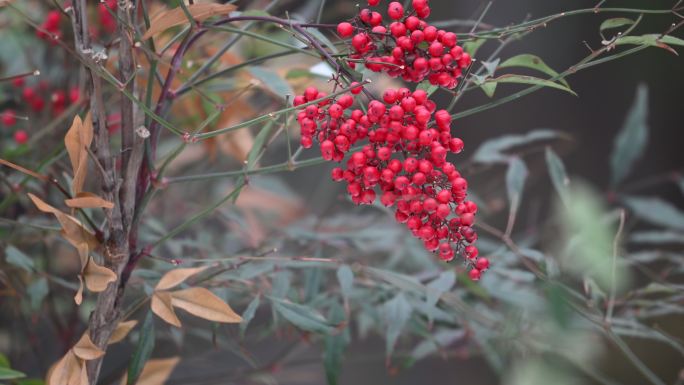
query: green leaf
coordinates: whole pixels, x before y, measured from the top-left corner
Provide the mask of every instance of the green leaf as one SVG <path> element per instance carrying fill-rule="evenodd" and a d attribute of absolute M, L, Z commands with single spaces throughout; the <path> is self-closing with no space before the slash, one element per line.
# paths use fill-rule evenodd
<path fill-rule="evenodd" d="M 611 157 L 611 186 L 617 186 L 628 174 L 635 160 L 643 154 L 647 142 L 648 128 L 647 122 L 648 108 L 648 89 L 644 84 L 638 85 L 636 96 L 625 122 L 620 133 L 616 136 Z"/>
<path fill-rule="evenodd" d="M 623 36 L 618 38 L 614 43 L 616 45 L 630 45 L 651 46 L 663 48 L 677 55 L 677 53 L 670 45 L 684 46 L 684 40 L 668 35 L 662 36 L 659 34 L 645 34 L 647 35 L 635 36 Z"/>
<path fill-rule="evenodd" d="M 630 241 L 634 243 L 647 244 L 684 244 L 684 234 L 676 232 L 670 231 L 662 231 L 646 231 L 634 232 L 630 234 Z"/>
<path fill-rule="evenodd" d="M 5 250 L 6 258 L 7 263 L 25 270 L 28 272 L 33 272 L 35 265 L 32 259 L 18 249 L 11 245 L 8 245 Z"/>
<path fill-rule="evenodd" d="M 280 75 L 273 71 L 264 67 L 256 66 L 250 66 L 249 69 L 250 73 L 256 78 L 261 81 L 262 85 L 273 94 L 285 101 L 286 95 L 294 95 L 294 91 L 288 82 L 281 77 Z"/>
<path fill-rule="evenodd" d="M 34 311 L 39 310 L 44 299 L 49 292 L 49 288 L 47 280 L 45 277 L 41 277 L 31 283 L 27 288 L 27 293 L 30 299 L 30 303 L 31 307 Z"/>
<path fill-rule="evenodd" d="M 465 52 L 469 54 L 473 57 L 474 57 L 479 48 L 486 42 L 486 39 L 476 39 L 474 40 L 465 42 L 462 46 Z"/>
<path fill-rule="evenodd" d="M 558 211 L 564 237 L 568 241 L 561 267 L 576 274 L 579 278 L 592 277 L 605 292 L 613 285 L 613 240 L 617 231 L 615 218 L 607 218 L 602 198 L 594 191 L 588 187 L 573 182 L 568 207 L 559 206 Z M 626 283 L 627 273 L 624 264 L 617 261 L 615 265 L 615 288 L 621 288 Z"/>
<path fill-rule="evenodd" d="M 623 26 L 629 25 L 633 25 L 634 24 L 634 20 L 626 18 L 613 18 L 605 20 L 601 23 L 600 27 L 600 31 L 602 32 L 606 30 L 611 29 L 617 28 Z"/>
<path fill-rule="evenodd" d="M 500 59 L 498 58 L 492 61 L 482 61 L 481 63 L 487 72 L 486 76 L 493 76 L 496 70 L 499 65 Z"/>
<path fill-rule="evenodd" d="M 32 378 L 30 379 L 20 380 L 16 382 L 16 385 L 45 385 L 45 384 L 44 380 L 40 379 Z"/>
<path fill-rule="evenodd" d="M 260 295 L 257 295 L 249 304 L 245 310 L 242 315 L 242 321 L 239 327 L 241 336 L 243 336 L 249 324 L 253 319 L 258 308 L 260 304 Z"/>
<path fill-rule="evenodd" d="M 148 311 L 140 331 L 139 340 L 133 355 L 129 364 L 127 378 L 127 385 L 131 385 L 135 384 L 142 371 L 143 368 L 150 357 L 155 345 L 155 338 L 154 319 L 152 311 Z"/>
<path fill-rule="evenodd" d="M 22 378 L 26 377 L 27 376 L 23 373 L 12 369 L 6 368 L 0 368 L 0 380 L 10 380 Z"/>
<path fill-rule="evenodd" d="M 247 169 L 252 169 L 255 165 L 257 159 L 265 148 L 265 144 L 267 139 L 271 132 L 274 126 L 274 121 L 269 121 L 260 129 L 254 140 L 252 147 L 249 152 L 247 158 Z"/>
<path fill-rule="evenodd" d="M 1 353 L 0 354 L 0 368 L 10 368 L 10 363 L 8 359 L 5 354 Z"/>
<path fill-rule="evenodd" d="M 450 270 L 441 273 L 439 277 L 427 284 L 426 303 L 427 307 L 431 308 L 435 307 L 441 296 L 452 288 L 456 282 L 456 276 L 454 271 Z M 432 324 L 434 317 L 432 313 L 428 313 L 429 324 Z"/>
<path fill-rule="evenodd" d="M 507 83 L 522 84 L 541 85 L 541 86 L 553 88 L 568 92 L 577 97 L 577 94 L 567 86 L 548 80 L 526 75 L 506 74 L 492 79 L 487 79 L 484 84 L 491 83 Z"/>
<path fill-rule="evenodd" d="M 400 293 L 392 299 L 386 302 L 383 306 L 384 319 L 387 327 L 386 332 L 386 351 L 387 357 L 391 356 L 399 336 L 406 323 L 410 318 L 412 312 L 412 308 L 410 304 L 406 299 L 403 293 Z"/>
<path fill-rule="evenodd" d="M 354 278 L 354 274 L 351 268 L 347 265 L 343 265 L 338 268 L 336 275 L 339 282 L 342 294 L 345 298 L 349 298 L 351 291 L 353 287 Z"/>
<path fill-rule="evenodd" d="M 684 214 L 675 206 L 670 203 L 658 198 L 642 197 L 630 196 L 632 197 L 625 197 L 623 200 L 627 207 L 638 217 L 652 224 L 666 227 L 678 230 L 684 230 Z"/>
<path fill-rule="evenodd" d="M 547 65 L 542 59 L 535 55 L 529 54 L 521 54 L 510 58 L 499 64 L 498 68 L 522 67 L 536 70 L 548 75 L 553 78 L 559 76 L 559 73 Z M 558 79 L 562 84 L 569 88 L 569 85 L 565 79 Z"/>
<path fill-rule="evenodd" d="M 322 33 L 321 33 L 319 29 L 315 28 L 307 28 L 307 32 L 314 36 L 318 40 L 331 50 L 332 53 L 335 54 L 339 53 L 339 52 L 336 46 Z"/>
<path fill-rule="evenodd" d="M 528 172 L 526 165 L 519 157 L 513 157 L 510 161 L 506 176 L 506 183 L 511 215 L 514 216 L 520 204 L 526 178 L 527 178 Z"/>
<path fill-rule="evenodd" d="M 561 132 L 545 129 L 541 129 L 520 135 L 505 135 L 487 141 L 480 146 L 475 152 L 472 160 L 477 163 L 489 164 L 496 163 L 507 163 L 511 156 L 504 153 L 515 147 L 530 144 L 535 142 L 548 140 L 557 138 L 561 136 Z"/>
<path fill-rule="evenodd" d="M 558 193 L 563 203 L 567 206 L 568 202 L 568 188 L 569 182 L 563 162 L 553 150 L 549 147 L 547 147 L 545 153 L 545 158 L 550 177 L 553 185 L 555 189 Z"/>
<path fill-rule="evenodd" d="M 324 351 L 323 360 L 327 381 L 329 385 L 335 385 L 337 384 L 344 352 L 350 341 L 350 337 L 349 328 L 345 328 L 343 332 L 331 335 L 326 335 L 324 342 Z M 331 310 L 330 318 L 333 322 L 340 323 L 345 322 L 345 316 L 344 309 L 339 304 L 335 303 Z"/>
<path fill-rule="evenodd" d="M 309 69 L 298 68 L 294 68 L 294 69 L 289 70 L 285 76 L 286 79 L 297 79 L 306 77 L 307 78 L 312 78 L 318 75 L 311 73 Z"/>
<path fill-rule="evenodd" d="M 276 311 L 295 326 L 303 330 L 325 334 L 331 334 L 334 330 L 334 326 L 329 323 L 323 316 L 312 308 L 304 305 L 296 304 L 286 300 L 281 300 L 274 298 L 270 298 Z"/>
<path fill-rule="evenodd" d="M 488 97 L 492 98 L 494 95 L 495 91 L 497 87 L 497 83 L 495 82 L 485 82 L 480 85 L 480 87 L 485 93 Z"/>

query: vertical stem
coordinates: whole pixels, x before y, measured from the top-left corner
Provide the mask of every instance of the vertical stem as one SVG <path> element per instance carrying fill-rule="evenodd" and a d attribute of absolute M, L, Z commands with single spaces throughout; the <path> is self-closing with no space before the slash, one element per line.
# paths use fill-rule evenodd
<path fill-rule="evenodd" d="M 92 342 L 101 349 L 106 350 L 107 343 L 120 318 L 121 299 L 123 295 L 124 286 L 119 278 L 129 258 L 128 243 L 128 235 L 124 228 L 121 205 L 118 198 L 120 188 L 113 159 L 110 150 L 110 139 L 106 124 L 105 104 L 103 97 L 102 80 L 95 71 L 101 64 L 94 59 L 89 37 L 87 18 L 86 0 L 74 0 L 72 4 L 72 22 L 77 54 L 86 65 L 86 90 L 90 100 L 90 115 L 92 119 L 94 134 L 93 152 L 100 167 L 100 184 L 101 196 L 106 200 L 114 202 L 114 208 L 105 210 L 107 231 L 103 242 L 105 265 L 116 273 L 117 279 L 108 285 L 106 289 L 98 295 L 95 307 L 90 316 L 88 328 Z M 87 361 L 87 373 L 90 385 L 96 385 L 103 358 Z M 124 127 L 132 127 L 132 109 L 123 105 L 122 110 L 128 115 L 122 116 Z M 128 0 L 119 0 L 119 8 L 127 11 L 130 4 Z M 122 58 L 124 65 L 129 64 L 129 58 Z M 123 31 L 126 26 L 121 26 L 119 32 Z M 129 40 L 128 35 L 120 40 Z"/>

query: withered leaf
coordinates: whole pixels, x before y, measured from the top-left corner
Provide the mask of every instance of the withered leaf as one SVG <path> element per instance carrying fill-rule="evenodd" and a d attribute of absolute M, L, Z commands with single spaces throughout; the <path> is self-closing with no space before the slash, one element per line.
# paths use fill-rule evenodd
<path fill-rule="evenodd" d="M 179 327 L 181 326 L 181 322 L 177 317 L 173 309 L 171 302 L 171 298 L 170 293 L 162 291 L 153 293 L 151 301 L 151 308 L 153 312 L 163 320 L 168 323 L 174 326 Z"/>
<path fill-rule="evenodd" d="M 77 248 L 81 260 L 82 266 L 86 266 L 87 260 L 88 252 L 97 248 L 98 242 L 93 233 L 86 229 L 79 220 L 51 206 L 32 194 L 28 193 L 29 197 L 39 210 L 44 212 L 54 214 L 62 227 L 62 234 L 67 241 Z"/>
<path fill-rule="evenodd" d="M 82 381 L 83 363 L 75 354 L 73 350 L 69 350 L 48 372 L 46 380 L 46 385 L 85 385 L 88 383 L 83 384 Z"/>
<path fill-rule="evenodd" d="M 182 283 L 190 277 L 194 275 L 199 273 L 207 268 L 209 266 L 202 266 L 204 267 L 190 268 L 181 268 L 172 270 L 166 273 L 159 281 L 154 290 L 166 290 L 174 287 Z"/>
<path fill-rule="evenodd" d="M 125 321 L 119 323 L 113 332 L 107 344 L 111 344 L 119 342 L 125 338 L 133 328 L 137 325 L 138 321 L 136 320 L 131 320 Z"/>
<path fill-rule="evenodd" d="M 80 274 L 76 277 L 78 277 L 79 283 L 79 287 L 75 296 L 74 295 L 74 300 L 77 305 L 81 305 L 83 298 L 83 290 L 84 284 L 83 279 Z"/>
<path fill-rule="evenodd" d="M 114 206 L 114 204 L 92 193 L 86 192 L 79 192 L 75 198 L 67 199 L 66 198 L 65 203 L 68 207 L 75 208 L 101 208 L 112 209 Z"/>
<path fill-rule="evenodd" d="M 93 129 L 91 116 L 89 112 L 85 117 L 85 121 L 81 121 L 80 117 L 76 116 L 72 124 L 65 137 L 65 146 L 70 159 L 74 175 L 72 186 L 73 191 L 76 195 L 81 192 L 86 179 L 88 164 L 88 155 L 87 148 L 89 148 L 93 139 Z"/>
<path fill-rule="evenodd" d="M 83 360 L 93 360 L 99 358 L 104 355 L 105 352 L 96 346 L 92 341 L 89 335 L 89 331 L 87 329 L 86 331 L 72 349 L 75 355 L 79 358 Z"/>
<path fill-rule="evenodd" d="M 183 309 L 192 314 L 198 317 L 217 322 L 230 323 L 239 323 L 243 319 L 231 309 L 230 306 L 206 288 L 196 287 L 192 288 L 170 292 L 171 300 L 171 304 L 175 307 Z"/>
<path fill-rule="evenodd" d="M 189 23 L 188 17 L 181 7 L 177 7 L 172 9 L 162 11 L 154 16 L 150 22 L 150 27 L 145 33 L 141 39 L 145 40 L 172 27 Z M 205 3 L 191 4 L 186 6 L 189 13 L 195 20 L 201 22 L 213 16 L 226 15 L 238 8 L 231 4 Z"/>
<path fill-rule="evenodd" d="M 99 292 L 104 291 L 111 282 L 115 282 L 117 278 L 117 274 L 110 269 L 99 265 L 90 257 L 83 271 L 83 278 L 88 289 L 93 292 Z"/>
<path fill-rule="evenodd" d="M 166 381 L 180 360 L 179 356 L 170 358 L 149 360 L 145 365 L 136 384 L 141 385 L 163 385 Z M 125 385 L 128 377 L 124 376 L 121 381 L 121 385 Z"/>

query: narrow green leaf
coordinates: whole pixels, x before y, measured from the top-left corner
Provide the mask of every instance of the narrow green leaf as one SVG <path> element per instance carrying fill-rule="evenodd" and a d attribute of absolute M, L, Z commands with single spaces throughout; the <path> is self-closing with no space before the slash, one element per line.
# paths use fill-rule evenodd
<path fill-rule="evenodd" d="M 528 173 L 525 163 L 518 157 L 513 157 L 510 161 L 506 176 L 506 183 L 511 215 L 516 213 L 521 201 L 524 186 Z"/>
<path fill-rule="evenodd" d="M 530 54 L 520 54 L 507 59 L 497 67 L 500 68 L 521 67 L 536 70 L 548 75 L 553 78 L 559 76 L 559 73 L 550 67 L 538 56 Z M 569 85 L 565 79 L 559 79 L 558 81 L 569 88 Z"/>
<path fill-rule="evenodd" d="M 557 138 L 561 136 L 561 132 L 545 129 L 541 129 L 520 135 L 505 135 L 487 141 L 480 146 L 475 152 L 472 160 L 477 163 L 489 164 L 496 163 L 507 163 L 511 155 L 505 154 L 505 152 L 519 146 L 530 144 L 535 142 L 548 140 Z"/>
<path fill-rule="evenodd" d="M 271 132 L 274 125 L 274 121 L 269 121 L 260 129 L 254 140 L 252 147 L 249 152 L 247 158 L 247 169 L 252 169 L 255 165 L 256 161 L 259 157 L 262 152 L 265 148 L 265 143 Z"/>
<path fill-rule="evenodd" d="M 569 182 L 563 162 L 553 150 L 549 147 L 547 147 L 545 153 L 545 158 L 550 177 L 553 185 L 560 197 L 563 203 L 567 206 L 568 202 L 568 188 Z"/>
<path fill-rule="evenodd" d="M 488 97 L 492 98 L 494 95 L 497 87 L 497 83 L 495 82 L 485 82 L 480 85 L 480 87 L 485 93 Z"/>
<path fill-rule="evenodd" d="M 600 26 L 600 31 L 602 32 L 606 30 L 634 24 L 634 20 L 627 18 L 611 18 L 602 22 Z"/>
<path fill-rule="evenodd" d="M 127 385 L 134 385 L 140 375 L 145 364 L 149 359 L 154 348 L 155 344 L 155 338 L 154 319 L 152 311 L 148 311 L 140 331 L 139 340 L 133 355 L 129 364 L 127 378 Z"/>
<path fill-rule="evenodd" d="M 456 276 L 454 271 L 450 270 L 441 273 L 440 276 L 435 279 L 426 285 L 427 289 L 426 302 L 429 306 L 433 306 L 437 304 L 442 294 L 449 291 L 453 287 L 456 282 Z"/>
<path fill-rule="evenodd" d="M 634 243 L 647 244 L 655 244 L 659 245 L 666 244 L 684 244 L 684 233 L 682 233 L 671 231 L 663 231 L 659 230 L 657 231 L 644 231 L 634 232 L 630 234 L 629 240 Z"/>
<path fill-rule="evenodd" d="M 307 306 L 293 303 L 286 300 L 282 300 L 271 298 L 275 310 L 287 320 L 297 327 L 303 330 L 325 334 L 333 333 L 334 327 L 319 313 Z"/>
<path fill-rule="evenodd" d="M 339 52 L 336 46 L 322 33 L 321 33 L 319 29 L 315 28 L 307 28 L 307 32 L 308 32 L 314 36 L 318 40 L 323 43 L 326 47 L 330 49 L 333 54 L 335 54 L 339 53 Z"/>
<path fill-rule="evenodd" d="M 351 268 L 347 265 L 343 265 L 338 268 L 336 275 L 339 282 L 342 294 L 345 298 L 349 298 L 352 288 L 353 288 L 354 274 Z"/>
<path fill-rule="evenodd" d="M 260 304 L 260 295 L 257 295 L 249 304 L 245 310 L 242 315 L 242 321 L 239 327 L 241 336 L 244 336 L 246 330 L 249 324 L 253 319 L 258 308 Z"/>
<path fill-rule="evenodd" d="M 48 295 L 49 289 L 48 283 L 46 277 L 40 277 L 32 282 L 28 285 L 26 290 L 30 300 L 30 304 L 31 308 L 35 311 L 39 310 L 44 299 Z"/>
<path fill-rule="evenodd" d="M 487 72 L 486 75 L 489 76 L 493 76 L 496 70 L 499 65 L 500 59 L 498 58 L 492 61 L 482 61 L 481 63 Z"/>
<path fill-rule="evenodd" d="M 33 260 L 21 251 L 13 246 L 12 245 L 8 245 L 5 250 L 6 258 L 7 263 L 20 268 L 28 272 L 32 272 L 35 266 Z"/>
<path fill-rule="evenodd" d="M 616 45 L 632 45 L 651 46 L 663 48 L 677 55 L 677 53 L 670 45 L 684 46 L 684 40 L 670 35 L 661 36 L 660 34 L 645 34 L 647 35 L 635 36 L 623 36 L 618 38 L 614 43 Z"/>
<path fill-rule="evenodd" d="M 507 74 L 491 79 L 487 79 L 485 83 L 504 83 L 525 84 L 538 85 L 558 89 L 563 91 L 568 92 L 575 96 L 578 96 L 575 92 L 566 86 L 556 83 L 552 81 L 531 76 L 511 74 Z"/>
<path fill-rule="evenodd" d="M 410 304 L 406 299 L 403 293 L 400 293 L 392 299 L 386 302 L 383 306 L 385 321 L 387 327 L 386 332 L 386 351 L 387 357 L 391 356 L 399 336 L 406 323 L 410 318 L 412 312 L 412 308 Z"/>
<path fill-rule="evenodd" d="M 629 196 L 622 199 L 627 207 L 638 217 L 652 224 L 666 227 L 678 230 L 684 230 L 684 213 L 675 206 L 670 203 L 658 198 Z"/>
<path fill-rule="evenodd" d="M 324 343 L 324 351 L 323 360 L 327 381 L 329 385 L 337 385 L 344 352 L 350 341 L 350 337 L 349 328 L 346 328 L 340 333 L 325 336 Z M 345 321 L 345 315 L 343 307 L 336 303 L 330 311 L 330 320 L 336 323 L 341 323 Z"/>
<path fill-rule="evenodd" d="M 27 376 L 23 373 L 12 369 L 6 368 L 0 368 L 0 380 L 10 380 L 22 378 L 26 377 Z"/>
<path fill-rule="evenodd" d="M 258 66 L 250 66 L 249 69 L 250 73 L 256 78 L 274 95 L 284 100 L 287 95 L 294 95 L 294 91 L 288 82 L 275 72 L 264 67 Z"/>
<path fill-rule="evenodd" d="M 611 157 L 611 185 L 614 187 L 620 183 L 628 174 L 633 164 L 643 153 L 646 147 L 648 132 L 647 118 L 648 112 L 648 90 L 646 85 L 642 84 L 637 87 L 636 97 L 619 134 L 616 136 Z"/>
<path fill-rule="evenodd" d="M 479 49 L 487 40 L 485 39 L 477 39 L 463 43 L 463 47 L 464 51 L 468 53 L 472 56 L 474 57 L 476 53 Z"/>
<path fill-rule="evenodd" d="M 10 368 L 10 364 L 9 360 L 4 353 L 0 353 L 0 368 Z"/>

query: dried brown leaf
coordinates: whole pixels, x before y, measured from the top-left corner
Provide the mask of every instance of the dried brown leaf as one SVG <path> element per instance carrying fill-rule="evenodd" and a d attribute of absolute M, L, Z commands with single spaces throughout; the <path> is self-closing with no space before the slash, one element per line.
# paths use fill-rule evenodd
<path fill-rule="evenodd" d="M 79 283 L 79 287 L 75 296 L 74 295 L 74 300 L 77 305 L 81 305 L 83 298 L 83 293 L 84 283 L 82 278 L 80 274 L 76 277 L 78 277 Z"/>
<path fill-rule="evenodd" d="M 124 321 L 119 323 L 113 332 L 107 344 L 111 344 L 119 342 L 125 338 L 133 328 L 137 325 L 138 321 L 134 320 L 130 320 L 128 321 Z"/>
<path fill-rule="evenodd" d="M 103 356 L 105 352 L 96 346 L 92 341 L 89 335 L 89 331 L 87 329 L 86 331 L 72 349 L 72 350 L 77 357 L 83 360 L 93 360 L 99 358 Z"/>
<path fill-rule="evenodd" d="M 172 325 L 177 327 L 181 327 L 181 322 L 177 317 L 171 303 L 171 297 L 169 292 L 160 291 L 153 294 L 151 301 L 151 308 L 153 312 L 163 320 L 168 323 Z"/>
<path fill-rule="evenodd" d="M 177 7 L 169 10 L 165 10 L 155 15 L 150 22 L 150 27 L 144 34 L 142 39 L 145 40 L 172 27 L 189 23 L 188 17 L 181 7 Z M 231 4 L 203 3 L 192 4 L 187 5 L 187 9 L 190 14 L 195 20 L 200 22 L 205 20 L 210 17 L 220 15 L 226 15 L 238 8 Z"/>
<path fill-rule="evenodd" d="M 111 209 L 115 206 L 113 203 L 103 199 L 95 194 L 87 192 L 79 192 L 75 198 L 65 200 L 65 204 L 69 207 L 74 208 L 104 208 Z"/>
<path fill-rule="evenodd" d="M 82 375 L 84 366 L 82 361 L 78 358 L 72 350 L 69 350 L 61 359 L 48 370 L 46 381 L 46 385 L 82 385 Z"/>
<path fill-rule="evenodd" d="M 231 309 L 230 306 L 206 288 L 195 287 L 187 289 L 170 292 L 171 300 L 171 304 L 175 307 L 183 309 L 192 314 L 198 317 L 217 322 L 230 323 L 239 323 L 243 319 Z"/>
<path fill-rule="evenodd" d="M 44 175 L 34 172 L 16 164 L 3 159 L 0 159 L 0 164 L 7 166 L 25 174 L 44 181 L 48 181 L 50 179 L 45 175 Z"/>
<path fill-rule="evenodd" d="M 87 262 L 87 257 L 90 250 L 96 249 L 99 244 L 94 234 L 87 230 L 79 220 L 51 206 L 32 194 L 28 193 L 29 197 L 39 210 L 44 212 L 54 214 L 62 227 L 62 234 L 67 241 L 77 248 L 81 261 L 81 267 L 85 266 Z"/>
<path fill-rule="evenodd" d="M 86 116 L 85 121 L 81 121 L 80 117 L 76 116 L 72 124 L 65 137 L 65 145 L 71 162 L 74 175 L 72 186 L 73 191 L 77 194 L 82 191 L 87 173 L 88 163 L 88 154 L 87 149 L 90 145 L 93 139 L 93 129 L 91 116 L 89 112 Z"/>
<path fill-rule="evenodd" d="M 145 365 L 136 384 L 141 385 L 163 385 L 166 381 L 180 360 L 180 357 L 172 357 L 170 358 L 149 360 Z M 121 385 L 125 385 L 128 378 L 124 375 L 121 382 Z"/>
<path fill-rule="evenodd" d="M 174 287 L 182 283 L 190 277 L 194 275 L 199 273 L 207 268 L 209 266 L 202 266 L 204 267 L 188 268 L 181 268 L 172 270 L 166 273 L 159 281 L 154 290 L 166 290 Z"/>
<path fill-rule="evenodd" d="M 101 292 L 105 290 L 110 283 L 116 281 L 117 277 L 116 273 L 110 269 L 99 265 L 90 257 L 83 271 L 83 278 L 88 289 L 93 292 Z"/>

